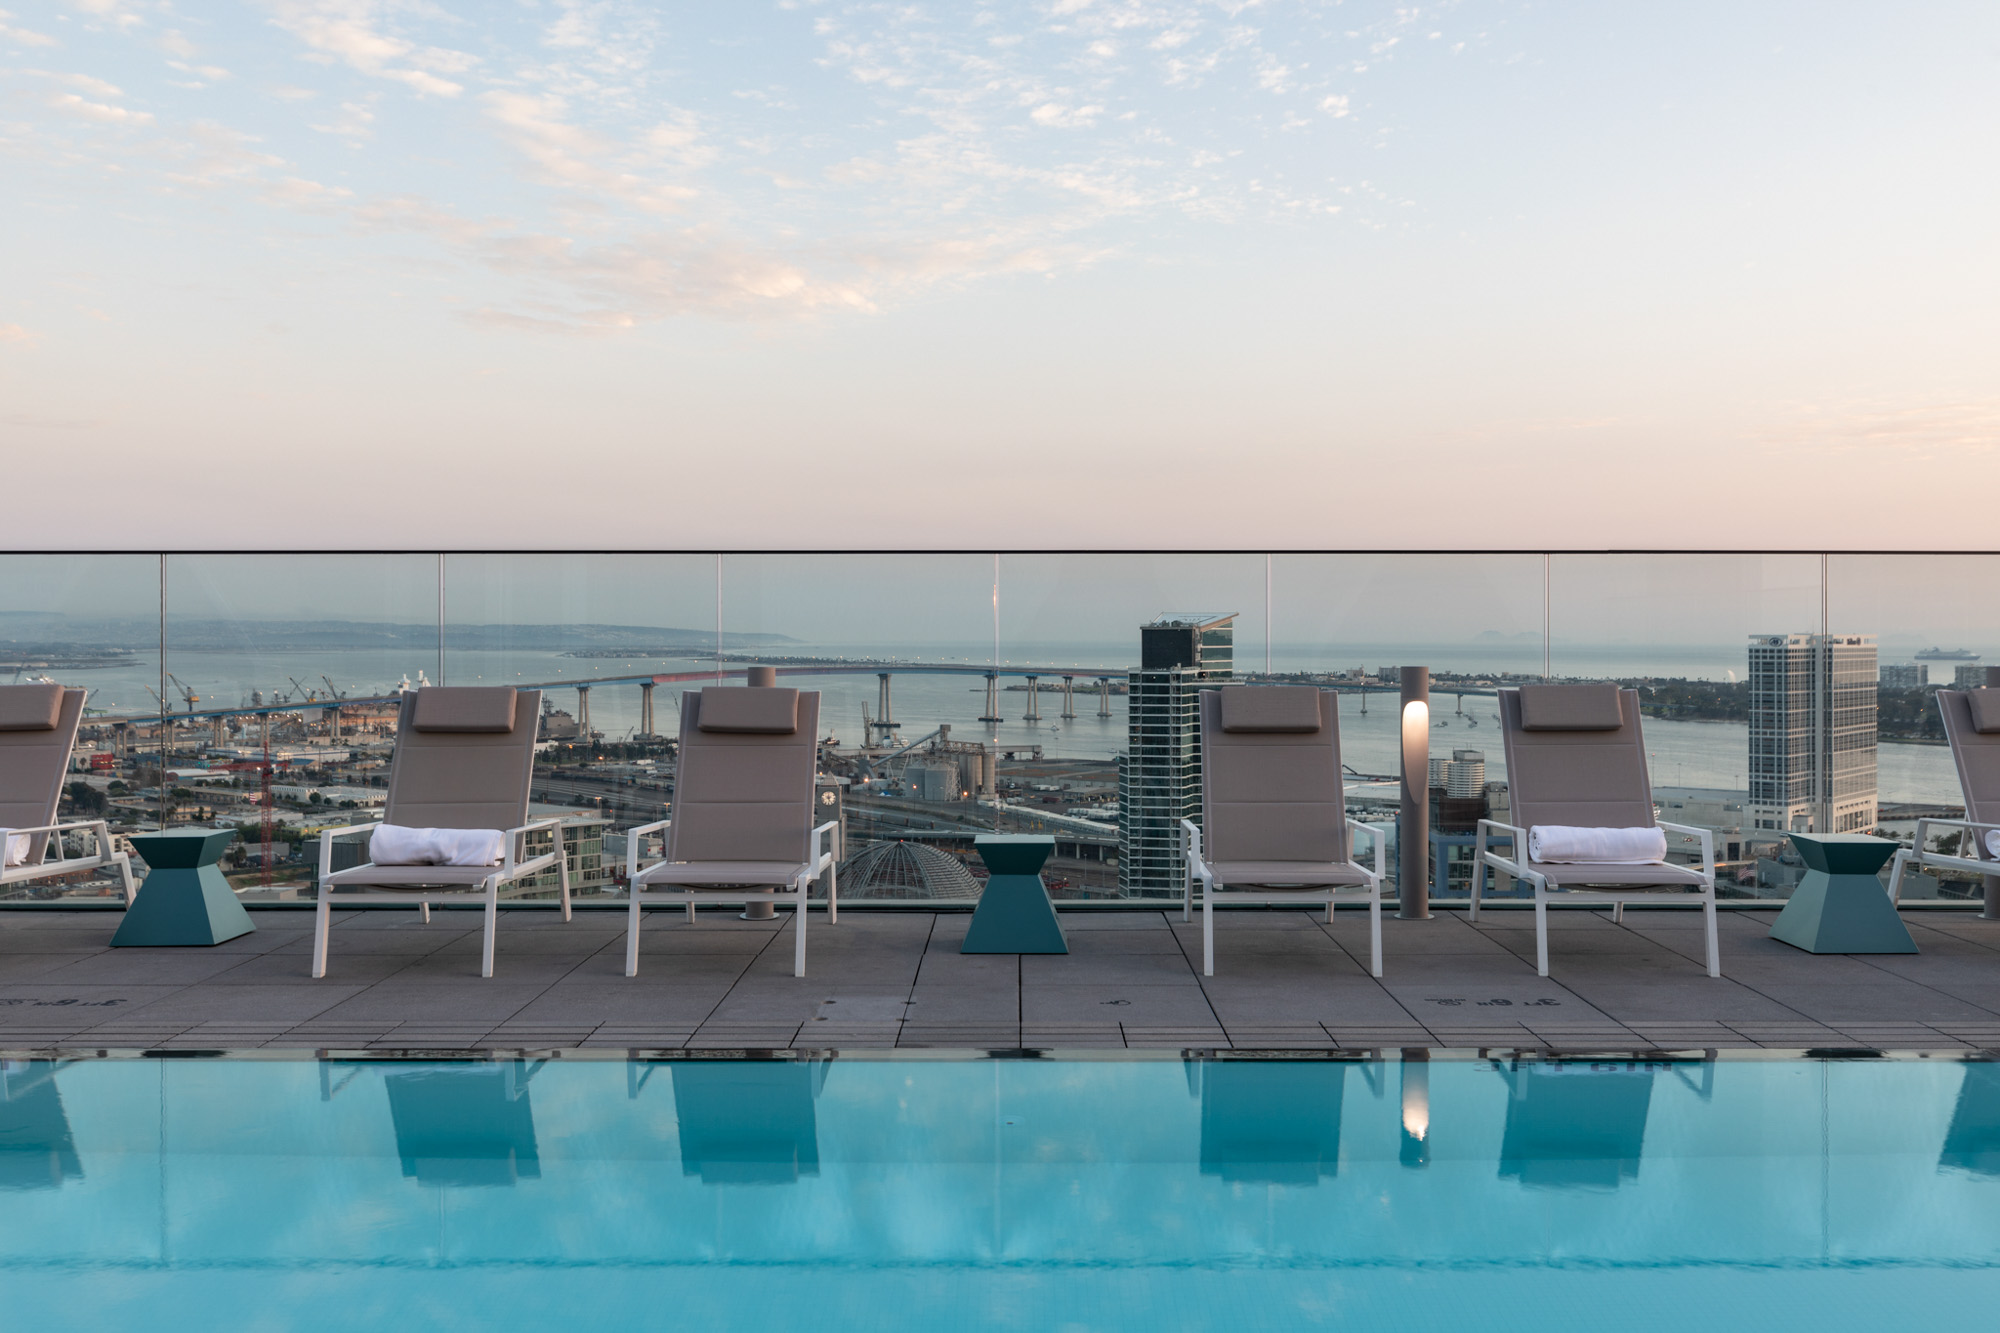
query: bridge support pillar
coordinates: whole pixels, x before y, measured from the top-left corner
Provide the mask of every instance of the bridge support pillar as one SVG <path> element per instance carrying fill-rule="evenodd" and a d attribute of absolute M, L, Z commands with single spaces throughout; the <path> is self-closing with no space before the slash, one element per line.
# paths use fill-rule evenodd
<path fill-rule="evenodd" d="M 998 672 L 987 672 L 986 677 L 986 698 L 984 711 L 979 720 L 986 723 L 998 723 L 1004 720 L 999 713 L 999 702 Z"/>
<path fill-rule="evenodd" d="M 1075 719 L 1073 692 L 1074 677 L 1066 674 L 1062 677 L 1063 683 L 1061 718 L 1065 720 Z"/>
<path fill-rule="evenodd" d="M 641 700 L 639 734 L 640 739 L 651 739 L 655 734 L 654 699 L 655 682 L 641 683 Z"/>
<path fill-rule="evenodd" d="M 1026 679 L 1028 692 L 1028 708 L 1023 720 L 1027 722 L 1038 723 L 1041 719 L 1039 708 L 1039 694 L 1038 677 L 1034 675 L 1028 675 Z"/>
<path fill-rule="evenodd" d="M 871 724 L 880 739 L 886 741 L 897 730 L 897 723 L 893 720 L 891 693 L 891 672 L 878 672 L 878 705 L 877 716 Z"/>
<path fill-rule="evenodd" d="M 591 730 L 590 707 L 590 685 L 579 685 L 577 689 L 579 700 L 578 718 L 579 740 L 589 743 Z"/>
<path fill-rule="evenodd" d="M 1099 704 L 1097 716 L 1102 719 L 1109 719 L 1113 716 L 1110 704 L 1111 696 L 1109 677 L 1099 677 Z"/>

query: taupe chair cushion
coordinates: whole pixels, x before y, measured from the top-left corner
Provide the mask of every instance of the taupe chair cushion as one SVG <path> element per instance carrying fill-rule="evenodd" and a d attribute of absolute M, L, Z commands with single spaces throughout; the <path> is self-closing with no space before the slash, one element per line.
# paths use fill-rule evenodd
<path fill-rule="evenodd" d="M 1349 863 L 1322 863 L 1287 861 L 1210 861 L 1210 868 L 1218 883 L 1225 888 L 1269 887 L 1298 888 L 1357 885 L 1366 884 L 1366 876 Z"/>
<path fill-rule="evenodd" d="M 414 705 L 404 711 L 410 727 L 419 732 L 454 733 L 504 733 L 512 731 L 516 722 L 516 690 L 511 687 L 425 687 L 415 691 Z"/>
<path fill-rule="evenodd" d="M 541 698 L 540 691 L 497 687 L 494 692 L 512 696 L 512 717 L 507 730 L 421 730 L 409 724 L 427 689 L 404 695 L 383 821 L 413 827 L 510 830 L 526 823 Z"/>
<path fill-rule="evenodd" d="M 1983 735 L 2000 734 L 2000 690 L 1983 687 L 1964 692 L 1973 731 Z"/>
<path fill-rule="evenodd" d="M 777 863 L 795 867 L 808 860 L 816 776 L 819 693 L 755 687 L 721 687 L 683 693 L 679 759 L 666 854 L 667 861 Z M 781 694 L 794 696 L 794 724 L 788 731 L 716 731 L 703 726 L 705 713 L 718 698 L 729 719 L 776 717 L 771 700 L 741 702 L 732 696 Z M 709 875 L 705 882 L 738 882 Z M 738 871 L 748 877 L 756 873 L 746 867 Z"/>
<path fill-rule="evenodd" d="M 15 687 L 58 693 L 59 709 L 54 728 L 0 730 L 0 828 L 32 828 L 54 824 L 61 790 L 68 773 L 70 755 L 83 712 L 86 690 L 56 686 Z M 28 864 L 42 861 L 49 834 L 37 834 L 32 839 L 25 858 Z"/>
<path fill-rule="evenodd" d="M 1585 684 L 1581 685 L 1526 685 L 1519 687 L 1520 727 L 1527 731 L 1616 731 L 1623 725 L 1619 688 L 1614 685 Z"/>
<path fill-rule="evenodd" d="M 1318 688 L 1309 686 L 1227 686 L 1219 689 L 1222 731 L 1233 734 L 1256 733 L 1316 734 L 1322 725 Z"/>
<path fill-rule="evenodd" d="M 798 715 L 799 691 L 792 687 L 719 687 L 698 692 L 705 697 L 698 729 L 708 733 L 789 735 L 799 731 Z"/>
<path fill-rule="evenodd" d="M 1527 730 L 1522 719 L 1523 699 L 1529 689 L 1598 687 L 1524 687 L 1497 692 L 1511 801 L 1510 823 L 1522 828 L 1545 825 L 1611 828 L 1641 828 L 1657 823 L 1651 795 L 1636 691 L 1611 688 L 1620 711 L 1616 729 Z"/>
<path fill-rule="evenodd" d="M 1959 778 L 1969 820 L 1981 823 L 2000 823 L 2000 733 L 1982 733 L 1974 723 L 1971 695 L 2000 692 L 1983 690 L 1969 691 L 1939 690 L 1935 692 L 1945 730 Z M 1981 849 L 1970 854 L 1986 860 L 1983 843 L 1975 838 Z"/>
<path fill-rule="evenodd" d="M 60 720 L 65 691 L 61 685 L 36 683 L 0 686 L 0 732 L 37 731 L 45 732 L 56 730 Z"/>
<path fill-rule="evenodd" d="M 1203 690 L 1199 695 L 1203 756 L 1203 851 L 1211 865 L 1250 863 L 1267 867 L 1277 862 L 1312 865 L 1310 884 L 1333 882 L 1324 871 L 1349 861 L 1340 758 L 1336 694 L 1309 688 L 1319 721 L 1314 731 L 1227 731 L 1223 724 L 1223 690 Z M 1275 871 L 1260 871 L 1263 880 L 1237 882 L 1285 882 Z M 1243 693 L 1282 692 L 1276 687 L 1260 687 Z"/>

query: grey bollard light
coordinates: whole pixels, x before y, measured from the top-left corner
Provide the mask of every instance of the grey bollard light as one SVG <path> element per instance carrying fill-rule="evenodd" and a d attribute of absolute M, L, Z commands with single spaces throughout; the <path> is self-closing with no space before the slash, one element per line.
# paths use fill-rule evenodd
<path fill-rule="evenodd" d="M 1402 775 L 1400 816 L 1398 836 L 1399 919 L 1430 919 L 1428 850 L 1430 717 L 1428 667 L 1401 667 L 1401 745 Z"/>
<path fill-rule="evenodd" d="M 1989 875 L 1982 877 L 1983 899 L 1982 918 L 1992 920 L 2000 920 L 2000 876 Z M 1988 666 L 1985 670 L 1985 685 L 1989 688 L 2000 688 L 2000 667 Z M 1962 847 L 1959 854 L 1965 854 Z"/>

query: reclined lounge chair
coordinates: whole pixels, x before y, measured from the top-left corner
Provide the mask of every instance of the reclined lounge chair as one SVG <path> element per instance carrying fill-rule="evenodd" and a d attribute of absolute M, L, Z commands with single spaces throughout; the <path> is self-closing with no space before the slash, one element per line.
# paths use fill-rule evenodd
<path fill-rule="evenodd" d="M 808 888 L 820 874 L 827 873 L 829 921 L 837 921 L 837 887 L 834 877 L 836 821 L 813 827 L 818 749 L 819 692 L 771 686 L 715 687 L 683 694 L 672 818 L 635 828 L 628 835 L 629 915 L 626 976 L 637 976 L 641 911 L 644 903 L 685 903 L 691 923 L 698 901 L 730 904 L 789 899 L 795 903 L 795 976 L 804 977 Z M 641 869 L 641 854 L 652 834 L 665 832 L 664 858 Z"/>
<path fill-rule="evenodd" d="M 1989 916 L 2000 885 L 2000 860 L 1987 838 L 2000 829 L 2000 688 L 1990 687 L 1965 691 L 1939 689 L 1935 694 L 1958 775 L 1966 808 L 1965 819 L 1919 819 L 1913 846 L 1896 852 L 1888 888 L 1891 900 L 1899 902 L 1904 872 L 1913 864 L 1925 870 L 1949 870 L 1983 876 Z M 1927 850 L 1934 833 L 1958 833 L 1959 843 L 1954 853 Z"/>
<path fill-rule="evenodd" d="M 1182 820 L 1185 865 L 1184 920 L 1190 916 L 1196 880 L 1201 883 L 1204 975 L 1214 975 L 1214 906 L 1218 903 L 1326 903 L 1329 922 L 1337 900 L 1366 903 L 1370 912 L 1372 976 L 1382 976 L 1380 891 L 1385 872 L 1386 830 L 1349 820 L 1345 813 L 1336 693 L 1307 686 L 1227 686 L 1199 693 L 1202 752 L 1202 826 Z M 1364 832 L 1373 838 L 1374 868 L 1370 870 L 1352 859 L 1353 836 Z"/>
<path fill-rule="evenodd" d="M 383 821 L 322 832 L 312 976 L 325 977 L 332 907 L 360 903 L 417 905 L 428 922 L 432 899 L 479 895 L 486 905 L 481 976 L 493 976 L 499 894 L 503 887 L 554 866 L 558 871 L 561 911 L 570 920 L 569 884 L 559 819 L 527 820 L 541 692 L 500 687 L 426 687 L 406 693 L 402 702 Z M 371 861 L 335 872 L 332 863 L 336 839 L 370 833 Z M 525 850 L 529 833 L 549 831 L 554 848 L 530 859 Z"/>
<path fill-rule="evenodd" d="M 128 907 L 136 894 L 128 855 L 116 851 L 104 819 L 57 823 L 57 810 L 87 692 L 54 684 L 0 685 L 0 887 L 44 880 L 107 867 L 118 871 Z M 88 833 L 94 837 L 95 851 L 91 855 L 65 858 L 63 834 Z"/>
<path fill-rule="evenodd" d="M 1608 685 L 1529 685 L 1497 692 L 1513 823 L 1479 820 L 1469 918 L 1477 921 L 1486 866 L 1531 883 L 1534 890 L 1538 975 L 1549 975 L 1547 907 L 1554 894 L 1568 901 L 1612 905 L 1618 921 L 1627 902 L 1700 903 L 1705 913 L 1708 975 L 1720 976 L 1712 831 L 1657 820 L 1651 794 L 1637 692 Z M 1700 842 L 1702 861 L 1700 869 L 1665 862 L 1665 838 L 1658 838 L 1658 857 L 1618 860 L 1536 859 L 1537 830 L 1547 830 L 1548 846 L 1565 833 L 1568 841 L 1631 841 L 1619 836 L 1654 831 Z M 1489 849 L 1488 840 L 1498 834 L 1511 838 L 1510 856 Z"/>

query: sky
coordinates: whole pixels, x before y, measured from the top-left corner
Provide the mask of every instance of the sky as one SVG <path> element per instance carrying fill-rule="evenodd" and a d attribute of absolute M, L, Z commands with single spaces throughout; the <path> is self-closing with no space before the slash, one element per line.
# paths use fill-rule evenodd
<path fill-rule="evenodd" d="M 993 5 L 742 0 L 726 5 L 574 0 L 0 0 L 0 435 L 13 495 L 3 547 L 786 549 L 1994 548 L 1978 495 L 2000 477 L 2000 9 L 1983 0 L 1883 4 L 1065 0 Z"/>

